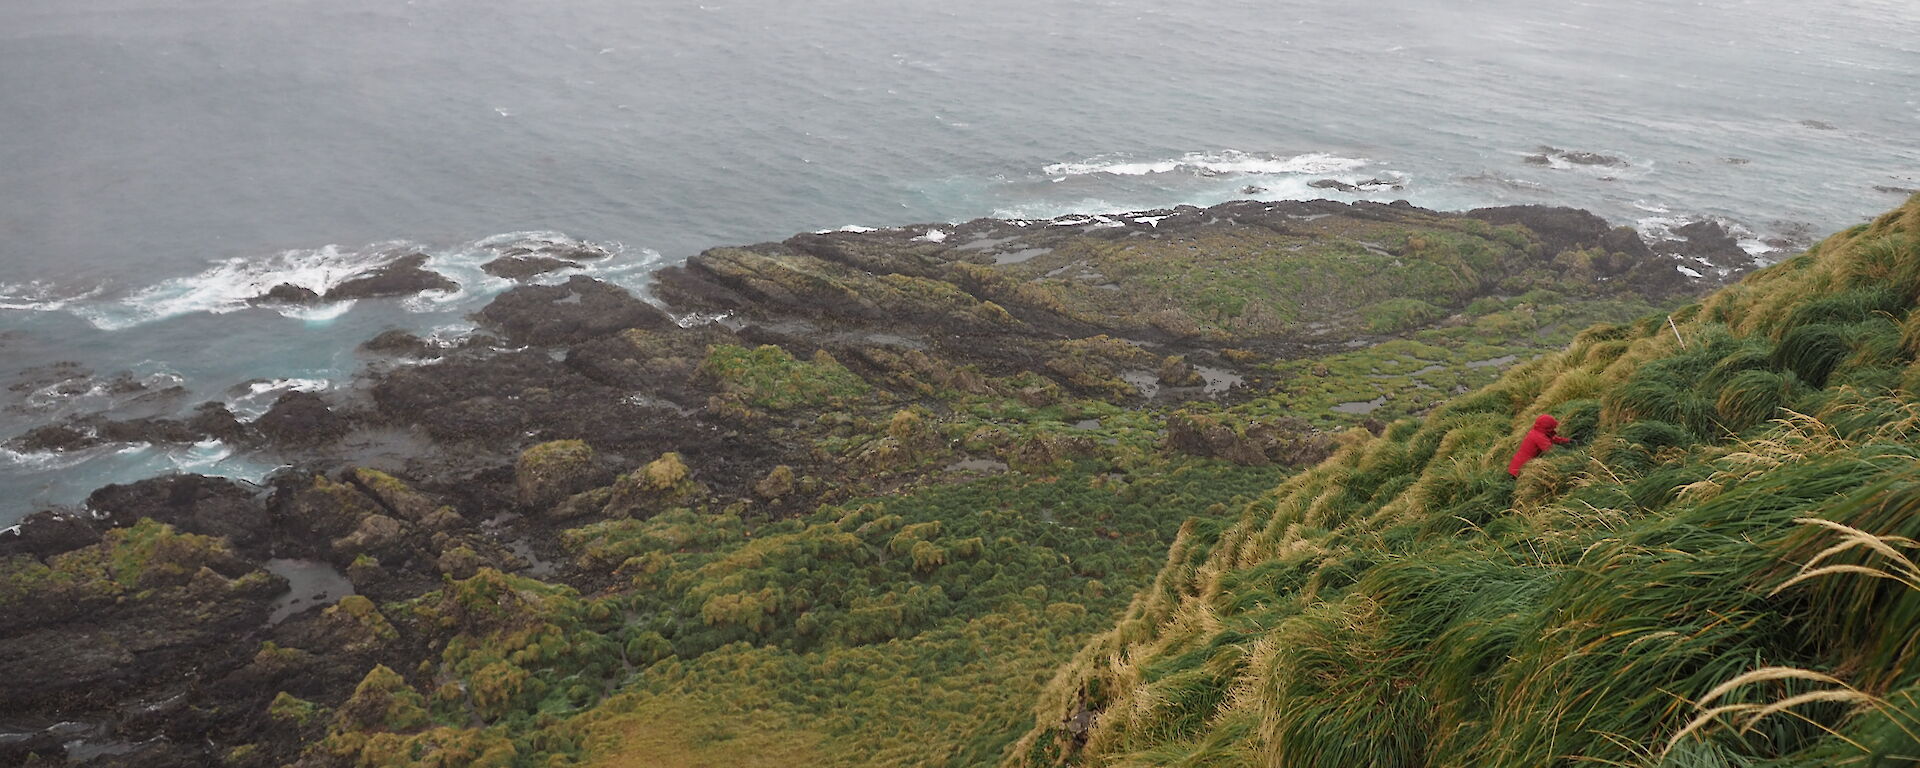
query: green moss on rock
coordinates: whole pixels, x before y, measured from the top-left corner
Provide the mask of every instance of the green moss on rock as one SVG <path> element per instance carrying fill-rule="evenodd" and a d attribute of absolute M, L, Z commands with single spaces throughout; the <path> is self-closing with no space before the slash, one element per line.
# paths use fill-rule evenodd
<path fill-rule="evenodd" d="M 517 501 L 524 506 L 545 510 L 574 494 L 589 489 L 596 473 L 594 450 L 582 440 L 561 440 L 534 445 L 522 453 L 515 465 L 515 485 Z"/>

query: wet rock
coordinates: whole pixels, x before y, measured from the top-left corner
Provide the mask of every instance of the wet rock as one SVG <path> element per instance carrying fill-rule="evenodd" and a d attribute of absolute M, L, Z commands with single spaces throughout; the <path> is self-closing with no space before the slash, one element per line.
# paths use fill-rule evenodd
<path fill-rule="evenodd" d="M 583 276 L 575 276 L 556 286 L 532 285 L 518 287 L 499 296 L 476 316 L 479 320 L 500 331 L 509 341 L 520 344 L 555 345 L 578 343 L 631 328 L 662 328 L 673 322 L 667 314 L 618 287 Z"/>
<path fill-rule="evenodd" d="M 577 262 L 546 256 L 503 256 L 483 264 L 482 270 L 491 275 L 516 280 L 525 280 L 543 274 L 563 269 L 578 269 L 581 265 Z"/>
<path fill-rule="evenodd" d="M 195 475 L 171 475 L 125 484 L 108 485 L 93 492 L 86 500 L 87 507 L 108 516 L 113 526 L 127 526 L 148 518 L 171 525 L 183 532 L 225 538 L 236 550 L 263 555 L 271 522 L 263 507 L 255 498 L 255 492 L 228 479 Z"/>
<path fill-rule="evenodd" d="M 93 422 L 99 436 L 108 442 L 127 443 L 181 444 L 196 442 L 202 438 L 201 434 L 182 421 L 162 418 L 146 418 L 123 421 L 101 421 Z"/>
<path fill-rule="evenodd" d="M 1920 188 L 1912 188 L 1887 185 L 1876 185 L 1872 188 L 1878 192 L 1907 196 L 1920 194 Z"/>
<path fill-rule="evenodd" d="M 319 394 L 295 391 L 282 394 L 264 415 L 252 424 L 269 442 L 293 445 L 313 445 L 331 442 L 345 435 L 351 429 L 348 420 L 334 411 Z"/>
<path fill-rule="evenodd" d="M 287 283 L 282 283 L 275 286 L 266 293 L 253 299 L 251 303 L 260 304 L 310 305 L 320 303 L 324 297 L 311 289 Z"/>
<path fill-rule="evenodd" d="M 1320 189 L 1331 189 L 1343 192 L 1357 194 L 1380 189 L 1402 189 L 1403 185 L 1398 180 L 1390 179 L 1372 178 L 1355 183 L 1351 183 L 1329 178 L 1309 182 L 1308 186 Z"/>
<path fill-rule="evenodd" d="M 0 558 L 16 555 L 26 555 L 43 560 L 49 557 L 85 547 L 100 542 L 99 523 L 78 514 L 53 510 L 43 510 L 32 514 L 21 521 L 12 533 L 0 532 Z"/>
<path fill-rule="evenodd" d="M 1689 258 L 1705 259 L 1723 267 L 1744 266 L 1751 258 L 1740 246 L 1738 240 L 1720 221 L 1704 220 L 1688 223 L 1672 230 L 1684 240 L 1673 252 Z"/>
<path fill-rule="evenodd" d="M 1837 126 L 1824 121 L 1812 119 L 1800 120 L 1800 125 L 1815 130 L 1830 131 L 1837 130 Z"/>
<path fill-rule="evenodd" d="M 426 291 L 453 291 L 459 288 L 459 284 L 438 273 L 423 268 L 428 256 L 420 253 L 407 255 L 338 284 L 329 290 L 325 297 L 329 301 L 414 295 Z"/>
<path fill-rule="evenodd" d="M 1629 164 L 1623 159 L 1615 156 L 1590 152 L 1569 150 L 1543 145 L 1536 149 L 1536 153 L 1525 158 L 1525 162 L 1532 165 L 1549 166 L 1556 160 L 1580 166 L 1625 167 Z"/>
<path fill-rule="evenodd" d="M 533 239 L 502 247 L 497 247 L 493 250 L 507 257 L 546 257 L 570 261 L 585 261 L 609 258 L 613 253 L 605 248 L 594 244 L 559 240 Z"/>
<path fill-rule="evenodd" d="M 83 449 L 101 444 L 106 442 L 92 431 L 65 424 L 53 424 L 35 428 L 17 437 L 11 443 L 17 450 L 29 452 L 57 452 Z"/>
<path fill-rule="evenodd" d="M 425 358 L 438 356 L 438 350 L 428 342 L 415 334 L 400 329 L 392 329 L 381 333 L 362 344 L 360 348 L 365 351 L 398 357 Z"/>
<path fill-rule="evenodd" d="M 185 423 L 188 429 L 197 434 L 230 443 L 244 442 L 249 436 L 249 430 L 224 403 L 210 401 L 198 405 Z"/>

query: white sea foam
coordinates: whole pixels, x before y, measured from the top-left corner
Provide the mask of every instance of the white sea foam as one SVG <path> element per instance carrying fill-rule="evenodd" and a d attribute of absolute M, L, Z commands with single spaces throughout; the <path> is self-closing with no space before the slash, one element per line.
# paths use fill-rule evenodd
<path fill-rule="evenodd" d="M 256 419 L 267 412 L 275 400 L 283 394 L 290 392 L 322 392 L 332 387 L 331 382 L 323 378 L 279 378 L 250 382 L 228 405 L 236 415 L 246 419 Z"/>
<path fill-rule="evenodd" d="M 938 243 L 943 242 L 947 239 L 948 235 L 945 231 L 938 229 L 929 229 L 924 235 L 914 238 L 915 241 Z"/>
<path fill-rule="evenodd" d="M 328 323 L 348 313 L 356 303 L 356 299 L 307 306 L 293 305 L 281 305 L 272 307 L 275 312 L 287 318 L 299 320 L 316 325 Z"/>
<path fill-rule="evenodd" d="M 99 295 L 103 289 L 96 287 L 78 292 L 64 291 L 56 285 L 41 281 L 32 281 L 22 284 L 0 284 L 0 310 L 43 311 L 57 311 Z"/>
<path fill-rule="evenodd" d="M 1676 265 L 1676 270 L 1685 275 L 1692 278 L 1699 278 L 1703 277 L 1703 273 L 1683 265 Z"/>
<path fill-rule="evenodd" d="M 264 381 L 253 382 L 249 385 L 248 390 L 250 396 L 258 396 L 269 393 L 294 391 L 303 392 L 317 392 L 324 391 L 330 387 L 330 383 L 327 379 L 305 378 L 283 378 Z"/>
<path fill-rule="evenodd" d="M 195 443 L 184 450 L 176 452 L 169 452 L 168 458 L 175 467 L 184 472 L 201 473 L 205 470 L 211 470 L 234 455 L 234 449 L 219 440 L 207 440 Z"/>
<path fill-rule="evenodd" d="M 191 313 L 227 313 L 247 308 L 253 299 L 284 283 L 323 294 L 343 281 L 392 259 L 394 253 L 390 246 L 348 252 L 332 245 L 316 249 L 287 251 L 263 259 L 229 258 L 193 276 L 170 279 L 137 291 L 114 303 L 77 307 L 73 310 L 102 330 L 118 330 L 153 321 Z"/>
<path fill-rule="evenodd" d="M 78 465 L 103 453 L 99 448 L 93 449 L 70 451 L 21 451 L 0 447 L 0 461 L 36 471 L 64 470 Z"/>
<path fill-rule="evenodd" d="M 731 311 L 726 312 L 710 313 L 694 312 L 675 318 L 676 325 L 682 328 L 691 328 L 705 326 L 726 321 L 733 315 Z"/>
<path fill-rule="evenodd" d="M 1674 229 L 1692 221 L 1684 217 L 1668 216 L 1650 216 L 1637 219 L 1635 223 L 1635 229 L 1645 238 L 1652 240 L 1676 240 L 1680 238 L 1674 233 Z"/>
<path fill-rule="evenodd" d="M 557 270 L 539 278 L 540 283 L 563 280 L 572 273 L 625 276 L 637 267 L 652 267 L 658 256 L 649 250 L 641 263 L 619 257 L 626 250 L 619 244 L 589 243 L 552 231 L 522 231 L 496 235 L 446 249 L 430 249 L 404 241 L 389 241 L 354 250 L 331 245 L 316 249 L 286 251 L 263 259 L 233 258 L 216 263 L 198 274 L 166 280 L 110 302 L 85 302 L 99 292 L 51 299 L 50 289 L 43 286 L 0 286 L 0 308 L 69 309 L 104 330 L 118 330 L 179 315 L 198 313 L 224 314 L 256 306 L 253 301 L 280 284 L 289 284 L 321 294 L 404 253 L 427 253 L 424 268 L 447 276 L 461 287 L 448 291 L 426 291 L 400 300 L 401 307 L 413 313 L 445 312 L 490 297 L 515 285 L 514 281 L 486 274 L 481 267 L 504 254 L 541 255 L 578 261 L 581 267 Z M 352 300 L 308 305 L 266 305 L 281 316 L 316 324 L 331 322 L 354 309 Z"/>
<path fill-rule="evenodd" d="M 1097 174 L 1129 176 L 1184 172 L 1206 175 L 1217 174 L 1268 174 L 1313 175 L 1352 171 L 1370 163 L 1366 159 L 1342 157 L 1326 153 L 1312 153 L 1286 157 L 1249 153 L 1233 150 L 1207 152 L 1189 152 L 1177 158 L 1141 161 L 1118 155 L 1101 156 L 1078 162 L 1060 163 L 1047 166 L 1042 171 L 1049 176 L 1066 177 Z"/>
<path fill-rule="evenodd" d="M 1137 217 L 1133 219 L 1135 222 L 1149 225 L 1156 228 L 1160 221 L 1171 218 L 1171 214 L 1166 215 L 1146 216 Z"/>

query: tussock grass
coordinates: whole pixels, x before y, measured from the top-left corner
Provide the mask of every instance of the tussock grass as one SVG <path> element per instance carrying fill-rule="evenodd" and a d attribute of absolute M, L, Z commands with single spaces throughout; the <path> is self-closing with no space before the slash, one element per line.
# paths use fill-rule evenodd
<path fill-rule="evenodd" d="M 1920 281 L 1920 198 L 1870 224 L 1842 233 L 1675 316 L 1684 347 L 1662 317 L 1581 332 L 1566 351 L 1541 357 L 1379 438 L 1357 438 L 1325 463 L 1287 481 L 1211 542 L 1188 541 L 1118 623 L 1053 678 L 1033 729 L 1007 753 L 1007 765 L 1525 766 L 1584 765 L 1745 768 L 1811 765 L 1911 765 L 1920 741 L 1920 364 L 1920 322 L 1910 313 Z M 1556 411 L 1580 444 L 1548 453 L 1515 481 L 1505 478 L 1504 461 L 1535 414 Z M 1067 702 L 1102 714 L 1083 743 L 1063 729 Z"/>

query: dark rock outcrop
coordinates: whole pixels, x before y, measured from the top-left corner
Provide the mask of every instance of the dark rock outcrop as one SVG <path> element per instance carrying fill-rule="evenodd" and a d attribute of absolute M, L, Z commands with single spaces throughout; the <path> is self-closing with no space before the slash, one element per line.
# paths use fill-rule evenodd
<path fill-rule="evenodd" d="M 1624 167 L 1629 164 L 1623 159 L 1616 156 L 1584 151 L 1569 150 L 1543 145 L 1536 149 L 1536 153 L 1525 157 L 1527 164 L 1544 166 L 1551 165 L 1554 160 L 1558 160 L 1575 165 L 1609 167 Z"/>
<path fill-rule="evenodd" d="M 427 258 L 426 254 L 414 253 L 399 258 L 389 263 L 337 284 L 326 293 L 328 301 L 413 295 L 426 291 L 451 291 L 460 288 L 457 282 L 423 267 Z"/>
<path fill-rule="evenodd" d="M 516 280 L 525 280 L 543 274 L 564 269 L 574 269 L 582 266 L 577 262 L 546 256 L 502 256 L 483 265 L 482 270 L 491 275 Z"/>
<path fill-rule="evenodd" d="M 30 515 L 20 522 L 13 533 L 0 532 L 0 558 L 16 555 L 28 555 L 40 560 L 97 543 L 100 539 L 100 523 L 76 513 L 51 510 L 44 510 Z"/>
<path fill-rule="evenodd" d="M 322 296 L 311 289 L 287 283 L 281 283 L 252 301 L 257 304 L 272 304 L 305 305 L 318 303 L 323 300 Z"/>
<path fill-rule="evenodd" d="M 399 357 L 424 358 L 437 356 L 438 350 L 424 339 L 410 332 L 397 329 L 392 329 L 379 334 L 361 345 L 361 349 L 370 352 Z"/>
<path fill-rule="evenodd" d="M 499 296 L 476 316 L 480 321 L 498 330 L 513 344 L 558 345 L 582 342 L 632 328 L 658 328 L 671 324 L 672 320 L 665 312 L 637 298 L 621 288 L 584 276 L 574 276 L 562 284 L 551 286 L 537 285 L 521 286 Z"/>
<path fill-rule="evenodd" d="M 197 475 L 171 475 L 125 484 L 108 485 L 91 493 L 85 502 L 89 508 L 106 515 L 111 526 L 124 526 L 149 518 L 171 525 L 183 532 L 225 538 L 237 551 L 264 556 L 271 526 L 269 518 L 254 491 L 227 479 Z"/>
<path fill-rule="evenodd" d="M 293 445 L 312 445 L 331 442 L 345 435 L 350 430 L 350 421 L 337 413 L 319 394 L 295 391 L 282 394 L 264 415 L 253 424 L 254 428 L 271 443 Z"/>

